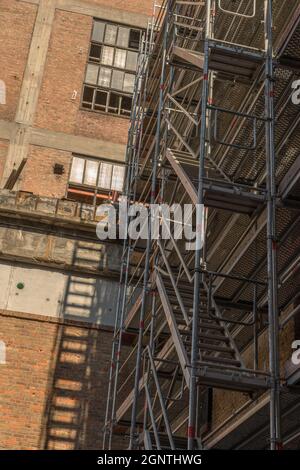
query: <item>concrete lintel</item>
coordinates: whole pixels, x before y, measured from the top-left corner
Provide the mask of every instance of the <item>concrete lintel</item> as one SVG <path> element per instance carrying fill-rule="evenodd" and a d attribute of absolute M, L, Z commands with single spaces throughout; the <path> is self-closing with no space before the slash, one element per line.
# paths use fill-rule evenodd
<path fill-rule="evenodd" d="M 126 146 L 122 144 L 119 144 L 86 137 L 67 134 L 60 132 L 56 132 L 44 129 L 32 127 L 30 129 L 29 144 L 35 145 L 37 146 L 83 154 L 83 155 L 102 158 L 106 158 L 119 161 L 124 161 L 125 159 Z M 8 140 L 12 140 L 16 133 L 21 131 L 24 127 L 23 125 L 18 123 L 0 120 L 0 139 Z"/>
<path fill-rule="evenodd" d="M 126 146 L 124 145 L 96 139 L 80 136 L 78 136 L 36 128 L 32 128 L 30 143 L 34 145 L 44 147 L 73 152 L 89 156 L 107 158 L 119 161 L 125 161 L 125 156 Z"/>

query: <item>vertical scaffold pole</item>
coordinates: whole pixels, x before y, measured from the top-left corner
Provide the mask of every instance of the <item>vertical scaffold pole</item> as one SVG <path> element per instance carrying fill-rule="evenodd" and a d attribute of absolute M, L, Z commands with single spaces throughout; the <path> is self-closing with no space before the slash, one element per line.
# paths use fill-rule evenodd
<path fill-rule="evenodd" d="M 272 16 L 272 0 L 265 0 L 264 4 L 265 14 L 265 50 L 266 54 L 265 79 L 265 97 L 266 119 L 266 156 L 267 178 L 267 244 L 268 284 L 268 307 L 269 329 L 269 363 L 271 379 L 270 402 L 270 444 L 271 450 L 278 450 L 281 446 L 280 400 L 280 377 L 279 354 L 279 342 L 278 295 L 277 266 L 276 212 L 276 184 L 275 180 L 276 172 L 275 140 L 274 131 L 274 81 L 272 31 L 273 23 Z"/>
<path fill-rule="evenodd" d="M 146 310 L 146 303 L 149 287 L 149 275 L 151 248 L 152 244 L 151 227 L 151 211 L 148 215 L 148 232 L 146 254 L 144 275 L 143 282 L 143 289 L 139 320 L 139 331 L 137 347 L 136 366 L 135 375 L 134 392 L 131 417 L 130 440 L 129 449 L 135 449 L 137 445 L 137 409 L 139 394 L 139 390 L 140 372 L 142 352 L 142 347 L 144 328 L 144 321 Z M 152 167 L 151 194 L 150 201 L 151 205 L 155 203 L 156 193 L 157 174 L 158 162 L 160 152 L 161 144 L 160 140 L 164 93 L 166 74 L 167 50 L 167 46 L 169 26 L 170 0 L 167 0 L 165 8 L 165 19 L 163 24 L 164 30 L 163 37 L 162 60 L 160 84 L 159 101 L 156 130 L 154 156 L 153 154 Z"/>
<path fill-rule="evenodd" d="M 194 287 L 193 304 L 192 333 L 191 370 L 189 393 L 189 411 L 188 434 L 188 449 L 193 451 L 194 447 L 196 434 L 197 410 L 197 382 L 196 373 L 199 348 L 198 341 L 199 337 L 198 330 L 198 320 L 200 305 L 200 288 L 203 282 L 203 275 L 202 264 L 204 252 L 202 233 L 204 229 L 202 225 L 204 218 L 202 213 L 204 200 L 203 181 L 205 174 L 205 159 L 207 147 L 206 145 L 207 123 L 207 104 L 209 93 L 209 42 L 211 27 L 211 21 L 212 5 L 211 0 L 207 0 L 206 5 L 206 18 L 205 31 L 204 54 L 203 79 L 202 84 L 201 118 L 200 137 L 200 146 L 198 176 L 198 189 L 196 215 L 196 239 L 195 262 Z"/>
<path fill-rule="evenodd" d="M 126 302 L 126 294 L 128 281 L 128 277 L 130 257 L 130 242 L 126 236 L 123 243 L 123 250 L 121 264 L 117 303 L 116 316 L 115 320 L 111 359 L 106 408 L 103 441 L 103 450 L 107 449 L 111 449 L 114 422 L 115 418 L 115 409 L 119 370 L 124 318 Z M 128 142 L 126 156 L 126 163 L 127 169 L 125 189 L 125 195 L 128 207 L 131 194 L 131 182 L 134 175 L 134 154 L 136 134 L 135 128 L 137 124 L 137 112 L 139 92 L 140 71 L 143 63 L 140 59 L 135 82 L 135 87 L 137 91 L 134 96 L 133 104 L 131 112 L 130 126 L 128 133 Z M 143 51 L 144 50 L 140 50 L 140 58 Z M 125 222 L 127 227 L 128 221 Z"/>

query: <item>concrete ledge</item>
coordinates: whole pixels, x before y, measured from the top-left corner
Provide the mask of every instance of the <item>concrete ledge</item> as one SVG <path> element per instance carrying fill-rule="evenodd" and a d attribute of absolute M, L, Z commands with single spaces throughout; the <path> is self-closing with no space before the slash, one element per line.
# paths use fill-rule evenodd
<path fill-rule="evenodd" d="M 31 218 L 37 220 L 41 223 L 49 223 L 64 227 L 76 228 L 82 231 L 92 231 L 96 240 L 96 225 L 100 220 L 95 213 L 94 207 L 90 205 L 73 201 L 34 195 L 26 192 L 15 192 L 7 190 L 0 190 L 0 211 L 4 215 Z"/>

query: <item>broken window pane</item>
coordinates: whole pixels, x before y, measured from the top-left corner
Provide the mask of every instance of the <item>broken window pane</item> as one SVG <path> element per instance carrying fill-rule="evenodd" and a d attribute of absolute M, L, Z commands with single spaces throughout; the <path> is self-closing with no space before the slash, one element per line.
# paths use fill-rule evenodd
<path fill-rule="evenodd" d="M 134 49 L 139 50 L 140 40 L 140 32 L 139 30 L 135 30 L 131 29 L 130 31 L 129 42 L 129 48 L 130 48 Z"/>
<path fill-rule="evenodd" d="M 97 90 L 95 100 L 95 109 L 98 110 L 106 111 L 107 98 L 108 94 L 109 93 L 99 90 Z"/>
<path fill-rule="evenodd" d="M 126 69 L 134 71 L 136 71 L 137 67 L 137 63 L 138 53 L 132 51 L 128 51 L 127 56 L 126 65 Z"/>
<path fill-rule="evenodd" d="M 88 64 L 86 72 L 86 76 L 85 80 L 87 83 L 96 84 L 97 84 L 98 73 L 99 67 L 96 65 L 92 64 Z"/>
<path fill-rule="evenodd" d="M 84 88 L 83 96 L 83 100 L 84 102 L 92 104 L 93 100 L 94 88 L 86 86 Z"/>
<path fill-rule="evenodd" d="M 84 184 L 90 185 L 92 186 L 96 186 L 97 179 L 98 167 L 99 166 L 98 162 L 90 160 L 87 160 L 86 163 L 86 167 L 84 177 Z"/>
<path fill-rule="evenodd" d="M 111 185 L 112 167 L 112 165 L 110 164 L 105 163 L 101 163 L 100 168 L 98 182 L 98 186 L 101 188 L 106 189 L 110 189 Z"/>
<path fill-rule="evenodd" d="M 118 34 L 117 45 L 126 48 L 128 48 L 129 36 L 129 28 L 119 27 Z"/>
<path fill-rule="evenodd" d="M 99 42 L 103 42 L 104 33 L 105 23 L 96 21 L 98 22 L 94 22 L 94 24 L 92 36 L 92 40 Z"/>
<path fill-rule="evenodd" d="M 130 93 L 133 93 L 134 89 L 135 79 L 135 75 L 126 73 L 125 75 L 124 82 L 123 91 Z"/>
<path fill-rule="evenodd" d="M 99 62 L 100 61 L 102 46 L 95 44 L 91 44 L 90 53 L 89 57 L 91 61 L 95 61 Z"/>
<path fill-rule="evenodd" d="M 109 112 L 110 112 L 118 114 L 119 112 L 120 101 L 121 97 L 115 93 L 110 92 L 109 107 Z"/>
<path fill-rule="evenodd" d="M 121 49 L 116 49 L 115 52 L 114 66 L 120 68 L 124 69 L 126 64 L 126 51 Z"/>
<path fill-rule="evenodd" d="M 117 70 L 113 70 L 111 85 L 111 87 L 115 89 L 121 90 L 123 89 L 124 73 L 124 72 Z"/>
<path fill-rule="evenodd" d="M 111 75 L 112 70 L 108 68 L 102 67 L 100 69 L 98 84 L 101 86 L 106 87 L 110 87 Z"/>
<path fill-rule="evenodd" d="M 82 183 L 84 170 L 85 160 L 77 157 L 74 157 L 72 163 L 70 178 L 70 181 L 76 183 Z"/>
<path fill-rule="evenodd" d="M 114 52 L 114 48 L 106 46 L 104 46 L 103 49 L 102 58 L 101 63 L 107 65 L 113 65 Z"/>
<path fill-rule="evenodd" d="M 116 43 L 117 33 L 117 29 L 118 29 L 116 25 L 107 24 L 106 26 L 105 37 L 105 43 L 114 45 Z"/>
<path fill-rule="evenodd" d="M 126 116 L 130 115 L 131 110 L 132 106 L 132 97 L 130 96 L 126 97 L 125 95 L 123 98 L 122 96 L 122 104 L 121 111 L 121 115 L 126 115 Z"/>
<path fill-rule="evenodd" d="M 132 100 L 128 95 L 134 93 L 135 75 L 138 63 L 138 53 L 142 32 L 138 29 L 112 23 L 106 23 L 100 20 L 94 20 L 92 35 L 89 52 L 89 56 L 82 98 L 82 107 L 89 110 L 110 112 L 116 114 L 128 116 L 131 112 Z"/>
<path fill-rule="evenodd" d="M 112 180 L 111 187 L 112 190 L 120 191 L 121 192 L 123 188 L 124 177 L 125 171 L 125 167 L 121 166 L 114 165 L 113 170 Z"/>

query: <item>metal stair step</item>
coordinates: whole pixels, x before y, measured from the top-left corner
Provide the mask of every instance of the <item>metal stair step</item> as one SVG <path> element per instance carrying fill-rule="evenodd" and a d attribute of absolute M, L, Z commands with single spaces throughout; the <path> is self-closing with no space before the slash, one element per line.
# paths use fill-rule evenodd
<path fill-rule="evenodd" d="M 236 366 L 241 367 L 241 364 L 239 360 L 227 358 L 219 357 L 221 356 L 216 357 L 207 355 L 203 355 L 202 358 L 202 360 L 206 362 L 210 362 L 218 364 L 218 363 L 223 365 Z"/>
<path fill-rule="evenodd" d="M 187 438 L 183 437 L 173 436 L 172 435 L 176 450 L 181 449 L 186 449 L 187 447 Z M 168 435 L 163 433 L 158 433 L 159 437 L 160 445 L 162 450 L 171 449 L 171 448 Z M 151 440 L 152 448 L 156 450 L 156 444 L 154 434 L 150 431 L 149 434 Z"/>
<path fill-rule="evenodd" d="M 212 323 L 212 324 L 200 321 L 199 323 L 199 327 L 202 329 L 214 330 L 223 331 L 224 331 L 224 327 L 220 325 Z"/>
<path fill-rule="evenodd" d="M 214 341 L 216 341 L 228 343 L 230 342 L 229 338 L 228 338 L 224 335 L 208 335 L 201 333 L 199 335 L 199 339 L 204 339 Z"/>
<path fill-rule="evenodd" d="M 215 346 L 210 344 L 204 343 L 199 343 L 199 348 L 205 350 L 211 351 L 228 353 L 229 354 L 234 355 L 235 353 L 233 349 L 227 347 Z"/>
<path fill-rule="evenodd" d="M 205 315 L 201 314 L 199 318 L 199 321 L 204 320 L 207 322 L 212 322 L 216 323 L 218 321 L 213 318 L 212 319 L 209 315 Z M 180 318 L 178 318 L 179 321 L 181 317 L 182 319 L 182 313 L 180 308 L 178 307 L 179 312 L 175 311 L 175 312 L 173 311 L 174 314 L 177 319 L 177 315 L 180 315 Z M 188 315 L 188 316 L 191 320 L 193 317 L 193 315 Z"/>
<path fill-rule="evenodd" d="M 228 343 L 231 341 L 224 335 L 212 335 L 200 333 L 198 336 L 199 340 L 205 340 L 216 341 L 221 342 Z M 186 330 L 179 329 L 180 334 L 184 336 L 188 336 L 191 337 L 192 335 L 192 334 L 191 330 Z"/>

